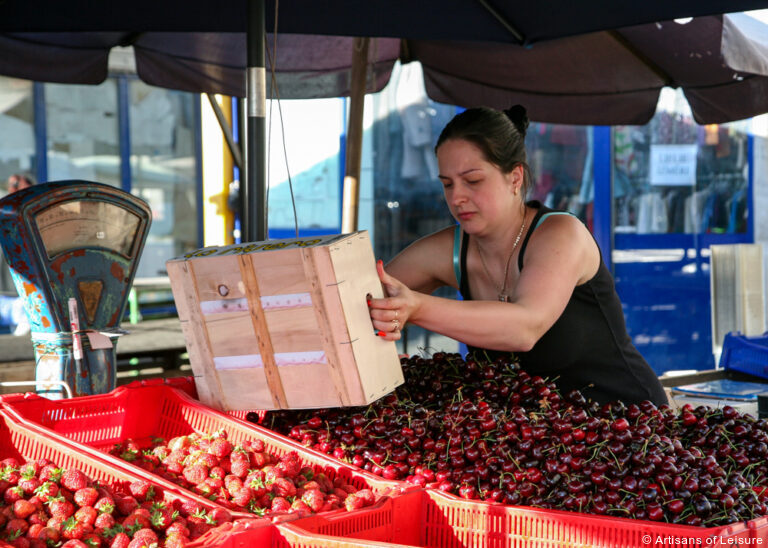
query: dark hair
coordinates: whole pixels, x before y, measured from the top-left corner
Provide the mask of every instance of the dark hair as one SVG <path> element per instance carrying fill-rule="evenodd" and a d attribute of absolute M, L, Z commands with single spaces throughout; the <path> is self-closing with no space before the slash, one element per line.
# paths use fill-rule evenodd
<path fill-rule="evenodd" d="M 524 178 L 522 188 L 523 199 L 525 198 L 532 181 L 525 145 L 525 136 L 529 123 L 526 110 L 522 105 L 516 105 L 504 111 L 500 111 L 487 107 L 480 107 L 468 109 L 458 114 L 445 126 L 439 137 L 435 149 L 435 153 L 444 141 L 451 139 L 459 139 L 468 141 L 478 146 L 488 161 L 497 166 L 505 173 L 510 173 L 518 164 L 523 166 Z"/>

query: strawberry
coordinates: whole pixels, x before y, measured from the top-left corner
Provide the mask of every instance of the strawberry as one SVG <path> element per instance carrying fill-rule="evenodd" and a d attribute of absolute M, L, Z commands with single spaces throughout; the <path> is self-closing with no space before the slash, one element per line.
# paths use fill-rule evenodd
<path fill-rule="evenodd" d="M 172 451 L 182 451 L 187 449 L 191 444 L 191 439 L 187 436 L 179 436 L 168 441 L 167 447 Z"/>
<path fill-rule="evenodd" d="M 17 518 L 13 518 L 8 521 L 5 526 L 5 533 L 10 536 L 19 536 L 25 534 L 29 528 L 29 524 L 23 519 Z"/>
<path fill-rule="evenodd" d="M 220 466 L 215 466 L 209 470 L 209 477 L 214 478 L 216 478 L 224 480 L 225 476 L 227 476 L 227 474 L 225 470 Z"/>
<path fill-rule="evenodd" d="M 262 452 L 252 452 L 250 455 L 250 461 L 253 468 L 259 469 L 265 466 L 270 463 L 270 459 L 268 455 Z"/>
<path fill-rule="evenodd" d="M 199 503 L 191 500 L 184 501 L 178 501 L 178 510 L 182 517 L 187 517 L 199 513 L 203 510 Z"/>
<path fill-rule="evenodd" d="M 155 508 L 150 517 L 151 526 L 156 530 L 161 531 L 170 526 L 174 518 L 173 512 L 168 508 L 163 505 L 163 506 Z"/>
<path fill-rule="evenodd" d="M 250 466 L 250 458 L 241 450 L 237 450 L 230 454 L 230 466 L 232 474 L 240 478 L 245 478 L 249 472 Z"/>
<path fill-rule="evenodd" d="M 48 464 L 41 468 L 38 475 L 38 479 L 42 482 L 50 481 L 54 482 L 58 482 L 64 472 L 64 470 L 52 464 Z"/>
<path fill-rule="evenodd" d="M 115 507 L 120 514 L 125 515 L 129 515 L 139 506 L 138 503 L 134 497 L 126 495 L 127 496 L 120 496 L 114 499 Z"/>
<path fill-rule="evenodd" d="M 237 506 L 245 508 L 254 500 L 254 495 L 253 490 L 248 487 L 243 487 L 238 491 L 233 494 L 230 490 L 230 494 L 232 494 L 232 503 Z"/>
<path fill-rule="evenodd" d="M 156 547 L 159 542 L 157 534 L 150 528 L 142 528 L 134 533 L 133 537 L 133 541 L 139 540 L 143 542 L 147 547 L 151 547 L 154 544 Z M 139 544 L 140 547 L 144 545 Z"/>
<path fill-rule="evenodd" d="M 30 540 L 25 537 L 17 537 L 10 540 L 8 544 L 14 548 L 30 548 L 31 544 Z"/>
<path fill-rule="evenodd" d="M 291 507 L 289 502 L 285 498 L 280 496 L 277 496 L 272 499 L 271 504 L 271 510 L 274 512 L 289 512 Z"/>
<path fill-rule="evenodd" d="M 3 498 L 6 504 L 13 505 L 15 502 L 24 498 L 24 491 L 20 486 L 16 485 L 16 486 L 8 488 L 3 495 Z"/>
<path fill-rule="evenodd" d="M 344 505 L 347 511 L 351 511 L 360 509 L 365 506 L 365 499 L 353 493 L 348 495 L 344 501 Z"/>
<path fill-rule="evenodd" d="M 182 548 L 186 546 L 190 542 L 189 535 L 184 535 L 180 533 L 175 533 L 175 532 L 167 535 L 164 542 L 164 548 Z"/>
<path fill-rule="evenodd" d="M 60 496 L 49 498 L 47 503 L 49 512 L 52 517 L 66 519 L 73 515 L 75 510 L 74 505 L 63 497 Z"/>
<path fill-rule="evenodd" d="M 13 507 L 13 512 L 16 518 L 25 519 L 36 511 L 35 506 L 25 499 L 21 499 L 14 502 Z"/>
<path fill-rule="evenodd" d="M 110 544 L 109 543 L 109 548 L 128 548 L 131 541 L 130 537 L 124 532 L 119 532 L 114 535 Z"/>
<path fill-rule="evenodd" d="M 93 505 L 100 513 L 105 514 L 112 514 L 115 509 L 115 504 L 114 499 L 110 496 L 101 496 Z"/>
<path fill-rule="evenodd" d="M 96 518 L 93 524 L 96 531 L 100 531 L 102 532 L 113 527 L 116 523 L 114 517 L 109 513 L 100 513 Z"/>
<path fill-rule="evenodd" d="M 276 495 L 282 497 L 290 497 L 296 495 L 296 488 L 294 483 L 290 479 L 286 478 L 277 478 L 274 482 L 272 486 L 272 492 Z"/>
<path fill-rule="evenodd" d="M 292 478 L 298 475 L 301 468 L 301 463 L 299 462 L 298 455 L 295 451 L 291 451 L 282 457 L 277 465 L 284 472 L 285 476 Z"/>
<path fill-rule="evenodd" d="M 18 486 L 22 488 L 27 496 L 31 494 L 40 486 L 41 482 L 36 476 L 34 467 L 25 465 L 20 472 L 20 477 L 18 481 Z"/>
<path fill-rule="evenodd" d="M 69 517 L 63 524 L 62 529 L 62 536 L 67 539 L 82 539 L 85 534 L 85 529 L 83 524 L 79 522 L 73 517 Z"/>
<path fill-rule="evenodd" d="M 30 525 L 39 524 L 45 526 L 49 518 L 46 512 L 42 510 L 38 510 L 26 519 Z"/>
<path fill-rule="evenodd" d="M 194 465 L 186 466 L 183 470 L 183 476 L 189 483 L 193 485 L 197 485 L 203 482 L 208 476 L 209 470 L 207 466 L 200 464 L 192 464 Z"/>
<path fill-rule="evenodd" d="M 0 467 L 4 467 L 9 466 L 18 470 L 21 465 L 21 463 L 14 458 L 12 457 L 7 457 L 0 461 Z"/>
<path fill-rule="evenodd" d="M 300 499 L 296 499 L 291 503 L 290 512 L 295 513 L 301 515 L 307 515 L 312 512 L 309 506 L 305 502 Z"/>
<path fill-rule="evenodd" d="M 219 460 L 216 456 L 212 454 L 207 452 L 202 452 L 193 463 L 202 465 L 209 469 L 215 467 L 219 465 Z"/>
<path fill-rule="evenodd" d="M 82 506 L 76 511 L 74 515 L 75 519 L 84 525 L 92 526 L 99 514 L 95 508 L 91 506 Z"/>
<path fill-rule="evenodd" d="M 80 507 L 85 506 L 93 506 L 98 499 L 99 495 L 98 491 L 93 487 L 85 487 L 75 491 L 73 495 L 73 502 Z"/>
<path fill-rule="evenodd" d="M 310 480 L 305 482 L 302 486 L 302 487 L 305 491 L 314 489 L 322 491 L 321 487 L 317 482 L 313 480 Z"/>
<path fill-rule="evenodd" d="M 280 478 L 284 477 L 284 474 L 282 470 L 276 467 L 271 465 L 266 465 L 263 469 L 265 476 L 265 482 L 269 484 Z"/>
<path fill-rule="evenodd" d="M 67 469 L 62 475 L 60 481 L 61 485 L 74 492 L 87 486 L 88 484 L 88 478 L 80 470 L 74 469 Z"/>
<path fill-rule="evenodd" d="M 60 532 L 63 525 L 63 522 L 68 519 L 60 516 L 55 517 L 51 517 L 46 523 L 46 527 L 51 527 L 56 529 Z"/>
<path fill-rule="evenodd" d="M 0 470 L 0 477 L 11 485 L 17 485 L 21 475 L 17 466 L 5 465 Z"/>
<path fill-rule="evenodd" d="M 211 443 L 208 450 L 211 453 L 219 459 L 228 455 L 232 452 L 233 446 L 231 442 L 225 439 L 221 438 L 215 438 Z"/>
<path fill-rule="evenodd" d="M 122 521 L 123 528 L 129 529 L 134 528 L 138 529 L 145 528 L 151 528 L 151 521 L 149 517 L 138 512 L 134 511 Z"/>
<path fill-rule="evenodd" d="M 129 488 L 130 494 L 138 501 L 154 500 L 155 496 L 155 490 L 153 485 L 149 482 L 142 479 L 130 483 Z"/>
<path fill-rule="evenodd" d="M 61 537 L 61 533 L 59 529 L 54 527 L 46 526 L 39 531 L 37 535 L 37 539 L 43 540 L 49 546 L 55 546 L 59 541 Z"/>
<path fill-rule="evenodd" d="M 325 497 L 323 493 L 318 489 L 308 489 L 302 494 L 301 499 L 309 508 L 313 512 L 319 512 L 325 502 Z"/>
<path fill-rule="evenodd" d="M 215 525 L 220 525 L 232 521 L 232 516 L 230 512 L 224 508 L 218 507 L 211 509 L 208 513 L 208 523 Z"/>
<path fill-rule="evenodd" d="M 235 493 L 242 489 L 244 485 L 244 481 L 240 478 L 234 475 L 230 474 L 224 477 L 224 485 L 227 490 L 233 497 Z"/>
<path fill-rule="evenodd" d="M 363 499 L 365 506 L 369 506 L 375 503 L 375 496 L 373 492 L 369 489 L 362 489 L 355 492 L 357 496 Z"/>
<path fill-rule="evenodd" d="M 244 447 L 254 452 L 261 453 L 265 452 L 265 444 L 263 440 L 259 439 L 253 439 L 255 440 L 250 440 L 243 443 Z"/>
<path fill-rule="evenodd" d="M 49 498 L 57 496 L 59 490 L 58 486 L 54 483 L 50 481 L 46 481 L 39 486 L 35 491 L 35 493 L 43 502 L 47 502 Z"/>
<path fill-rule="evenodd" d="M 186 520 L 183 518 L 177 518 L 165 531 L 166 535 L 177 534 L 185 537 L 189 537 L 189 530 L 186 524 Z"/>
<path fill-rule="evenodd" d="M 162 460 L 162 464 L 171 472 L 179 474 L 183 472 L 184 466 L 185 454 L 180 451 L 173 451 Z"/>

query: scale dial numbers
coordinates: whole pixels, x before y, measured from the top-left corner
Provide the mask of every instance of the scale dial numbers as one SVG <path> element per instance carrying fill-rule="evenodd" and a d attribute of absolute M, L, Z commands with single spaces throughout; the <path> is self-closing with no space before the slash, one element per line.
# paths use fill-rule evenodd
<path fill-rule="evenodd" d="M 133 244 L 140 221 L 139 217 L 130 211 L 109 202 L 90 200 L 73 200 L 56 204 L 41 211 L 36 215 L 34 220 L 49 259 L 65 252 L 83 248 L 105 248 L 131 259 Z"/>

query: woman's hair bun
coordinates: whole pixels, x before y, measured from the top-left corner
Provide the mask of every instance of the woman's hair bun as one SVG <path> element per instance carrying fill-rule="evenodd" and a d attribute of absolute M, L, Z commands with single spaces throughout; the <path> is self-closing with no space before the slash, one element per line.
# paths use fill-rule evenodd
<path fill-rule="evenodd" d="M 526 109 L 521 105 L 517 104 L 504 111 L 505 114 L 515 126 L 522 137 L 525 137 L 527 129 L 529 125 L 529 120 Z"/>

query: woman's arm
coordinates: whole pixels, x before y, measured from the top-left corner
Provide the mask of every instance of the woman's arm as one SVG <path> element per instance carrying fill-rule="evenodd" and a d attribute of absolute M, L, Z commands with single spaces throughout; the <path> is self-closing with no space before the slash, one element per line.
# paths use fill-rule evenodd
<path fill-rule="evenodd" d="M 452 253 L 454 233 L 454 227 L 449 227 L 419 239 L 404 249 L 387 264 L 386 268 L 387 272 L 411 289 L 423 293 L 430 294 L 438 288 L 446 285 L 457 287 L 453 270 Z"/>
<path fill-rule="evenodd" d="M 525 351 L 530 349 L 561 315 L 570 298 L 575 286 L 591 278 L 599 265 L 599 252 L 589 232 L 579 220 L 564 216 L 557 216 L 549 219 L 538 228 L 529 241 L 525 258 L 525 266 L 514 288 L 511 302 L 485 301 L 459 301 L 441 298 L 414 291 L 380 266 L 380 276 L 390 297 L 383 299 L 374 299 L 371 304 L 371 315 L 376 328 L 386 333 L 386 339 L 397 340 L 400 333 L 391 333 L 391 324 L 397 309 L 397 318 L 401 325 L 407 320 L 430 330 L 478 347 L 512 351 Z"/>

